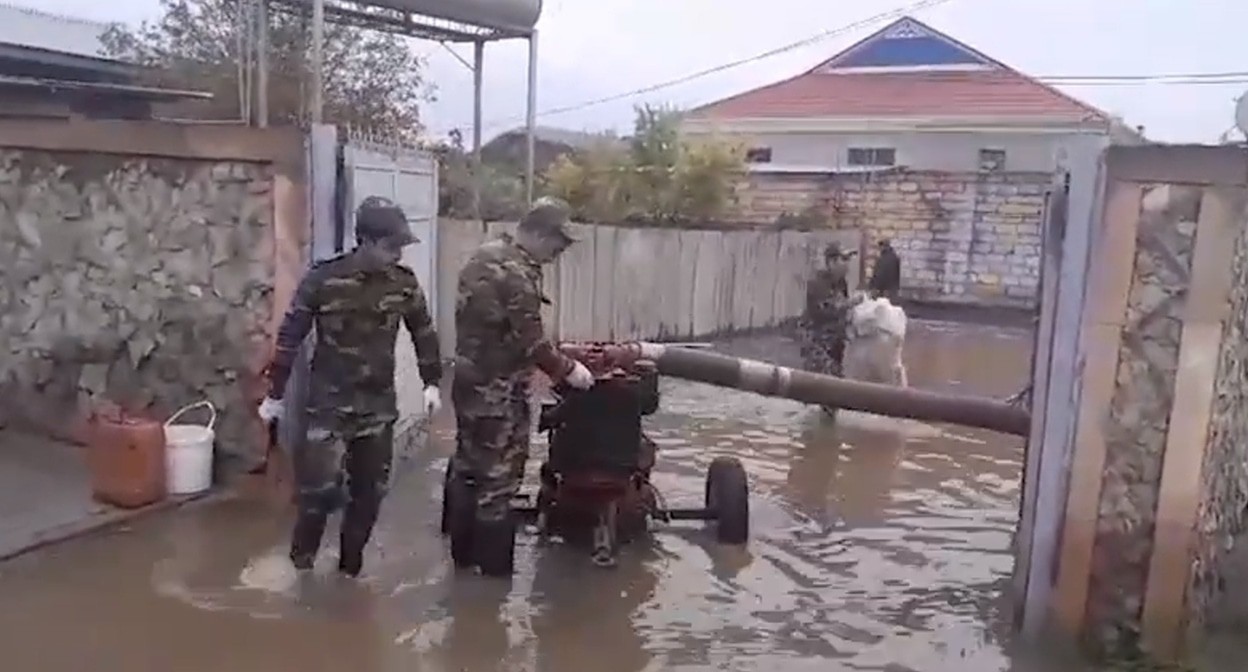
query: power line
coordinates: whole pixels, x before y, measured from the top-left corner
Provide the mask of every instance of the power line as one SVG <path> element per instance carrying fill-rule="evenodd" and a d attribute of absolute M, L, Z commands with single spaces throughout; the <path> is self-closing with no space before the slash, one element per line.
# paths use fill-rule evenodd
<path fill-rule="evenodd" d="M 1046 83 L 1067 86 L 1113 84 L 1237 84 L 1248 79 L 1248 71 L 1235 71 L 1231 72 L 1189 72 L 1179 75 L 1052 75 L 1035 78 Z"/>
<path fill-rule="evenodd" d="M 1215 85 L 1244 84 L 1248 83 L 1248 77 L 1230 77 L 1225 79 L 1209 78 L 1177 79 L 1170 80 L 1141 78 L 1124 80 L 1110 80 L 1090 79 L 1082 80 L 1040 79 L 1044 83 L 1057 86 L 1112 86 L 1161 85 Z"/>
<path fill-rule="evenodd" d="M 1227 78 L 1248 78 L 1248 71 L 1237 71 L 1233 72 L 1194 73 L 1176 74 L 1159 74 L 1099 75 L 1063 75 L 1038 78 L 1045 81 L 1056 80 L 1074 81 L 1095 80 L 1128 81 L 1142 81 L 1146 82 L 1167 79 L 1195 80 Z"/>
<path fill-rule="evenodd" d="M 1248 72 L 1233 72 L 1147 75 L 1064 75 L 1035 77 L 1036 80 L 1048 85 L 1068 87 L 1093 86 L 1129 86 L 1152 85 L 1182 86 L 1191 85 L 1232 85 L 1248 84 Z M 632 92 L 609 97 L 537 112 L 539 117 L 579 110 L 599 104 L 637 95 L 637 93 Z M 501 119 L 484 124 L 484 127 L 491 128 L 517 122 L 517 117 L 508 119 Z M 991 82 L 987 85 L 1013 85 L 1012 82 Z"/>
<path fill-rule="evenodd" d="M 537 111 L 537 116 L 542 117 L 565 113 L 620 100 L 672 87 L 779 55 L 886 20 L 893 19 L 946 3 L 951 0 L 921 0 L 906 6 L 880 13 L 840 27 L 823 31 L 794 42 L 748 57 L 715 66 L 679 77 L 629 91 L 570 105 Z M 490 127 L 523 121 L 524 117 L 512 117 L 483 124 Z"/>
<path fill-rule="evenodd" d="M 725 63 L 672 79 L 628 91 L 577 103 L 538 111 L 536 117 L 546 117 L 576 111 L 673 87 L 789 52 L 854 30 L 944 4 L 950 0 L 922 0 L 906 6 L 874 15 L 837 28 L 826 30 L 796 41 L 744 58 Z M 1216 73 L 1099 75 L 1063 75 L 1034 77 L 1037 81 L 1056 86 L 1111 86 L 1153 84 L 1176 85 L 1207 85 L 1248 84 L 1248 70 Z M 525 120 L 521 115 L 486 122 L 482 127 L 491 128 L 515 123 Z M 447 127 L 446 132 L 462 125 Z"/>

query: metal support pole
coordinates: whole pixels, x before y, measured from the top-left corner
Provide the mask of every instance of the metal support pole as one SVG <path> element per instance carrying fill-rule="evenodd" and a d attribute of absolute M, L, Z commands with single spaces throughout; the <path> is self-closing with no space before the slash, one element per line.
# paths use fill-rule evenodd
<path fill-rule="evenodd" d="M 484 41 L 475 41 L 474 46 L 473 69 L 473 143 L 472 147 L 473 197 L 473 205 L 474 217 L 479 221 L 483 221 L 482 216 L 481 201 L 483 181 L 483 174 L 481 153 L 482 125 L 482 104 Z"/>
<path fill-rule="evenodd" d="M 324 77 L 323 51 L 325 12 L 324 0 L 313 0 L 312 6 L 311 47 L 311 63 L 310 106 L 309 115 L 312 123 L 321 123 L 323 116 L 323 97 Z"/>
<path fill-rule="evenodd" d="M 526 115 L 526 202 L 530 207 L 534 201 L 535 187 L 535 137 L 536 121 L 538 38 L 537 31 L 533 30 L 528 39 L 528 85 Z"/>
<path fill-rule="evenodd" d="M 270 65 L 269 54 L 269 0 L 258 0 L 256 10 L 257 71 L 256 84 L 257 115 L 256 124 L 263 129 L 269 125 L 269 69 Z"/>

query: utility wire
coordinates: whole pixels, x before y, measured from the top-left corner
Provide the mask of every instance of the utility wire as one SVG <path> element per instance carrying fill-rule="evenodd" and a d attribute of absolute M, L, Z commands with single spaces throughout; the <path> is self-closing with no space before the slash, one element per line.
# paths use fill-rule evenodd
<path fill-rule="evenodd" d="M 1138 74 L 1124 75 L 1070 75 L 1042 77 L 1038 79 L 1048 82 L 1054 80 L 1071 81 L 1100 80 L 1153 82 L 1152 81 L 1168 79 L 1195 80 L 1229 78 L 1248 78 L 1248 71 L 1235 71 L 1233 72 L 1194 73 L 1178 74 L 1148 74 L 1142 75 Z"/>
<path fill-rule="evenodd" d="M 1038 81 L 1049 85 L 1067 87 L 1164 85 L 1171 86 L 1248 84 L 1248 72 L 1229 72 L 1145 75 L 1066 75 L 1033 77 Z M 539 111 L 537 116 L 542 117 L 574 111 L 639 94 L 631 92 L 592 101 L 547 110 Z M 482 124 L 486 128 L 492 128 L 516 122 L 517 118 L 501 119 Z M 1002 85 L 1013 86 L 1014 82 L 988 82 L 984 85 Z M 451 126 L 448 130 L 458 128 L 460 126 Z"/>
<path fill-rule="evenodd" d="M 849 32 L 946 3 L 951 0 L 921 0 L 906 6 L 880 13 L 852 23 L 823 31 L 794 42 L 748 57 L 725 63 L 679 77 L 629 91 L 566 106 L 539 110 L 536 116 L 545 117 L 583 109 L 672 87 L 779 55 Z M 523 117 L 512 117 L 488 122 L 482 126 L 491 127 L 523 121 Z"/>
<path fill-rule="evenodd" d="M 921 0 L 906 6 L 884 12 L 783 45 L 749 57 L 735 60 L 640 88 L 573 104 L 536 111 L 536 117 L 547 117 L 580 110 L 673 87 L 799 49 L 845 33 L 944 4 L 951 0 Z M 1101 75 L 1066 75 L 1034 77 L 1038 82 L 1060 86 L 1113 86 L 1146 84 L 1189 85 L 1248 84 L 1248 70 L 1210 73 Z M 483 128 L 493 128 L 523 121 L 522 115 L 503 119 L 496 119 L 483 124 Z M 450 126 L 446 131 L 463 126 Z"/>
<path fill-rule="evenodd" d="M 1213 85 L 1248 84 L 1248 77 L 1231 77 L 1223 79 L 1205 78 L 1179 79 L 1130 79 L 1126 80 L 1096 79 L 1074 80 L 1052 79 L 1040 79 L 1044 83 L 1057 86 L 1119 86 L 1160 85 L 1180 86 L 1191 85 Z"/>

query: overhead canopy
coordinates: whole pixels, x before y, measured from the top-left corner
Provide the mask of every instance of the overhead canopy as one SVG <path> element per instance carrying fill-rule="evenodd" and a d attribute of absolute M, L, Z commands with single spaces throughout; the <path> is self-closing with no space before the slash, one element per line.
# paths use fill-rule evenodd
<path fill-rule="evenodd" d="M 471 27 L 488 30 L 501 36 L 523 36 L 532 32 L 541 14 L 543 0 L 355 0 L 350 4 L 365 10 L 389 10 L 405 14 L 453 22 L 463 27 Z M 357 10 L 348 5 L 338 4 L 331 0 L 325 4 L 327 13 L 345 15 L 358 14 Z M 313 0 L 283 0 L 311 6 Z M 456 30 L 449 26 L 444 29 L 451 32 Z M 471 33 L 476 31 L 462 30 L 457 32 Z"/>
<path fill-rule="evenodd" d="M 43 89 L 54 92 L 101 94 L 163 102 L 186 99 L 209 99 L 213 97 L 211 93 L 202 91 L 171 89 L 125 84 L 67 80 L 20 76 L 0 75 L 0 88 L 14 88 Z"/>

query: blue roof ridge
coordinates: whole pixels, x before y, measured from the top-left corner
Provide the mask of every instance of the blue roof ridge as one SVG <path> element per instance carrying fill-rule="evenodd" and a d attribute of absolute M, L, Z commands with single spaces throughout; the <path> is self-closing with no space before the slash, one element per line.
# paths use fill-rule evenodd
<path fill-rule="evenodd" d="M 910 15 L 904 15 L 869 34 L 829 57 L 822 60 L 816 65 L 808 70 L 803 74 L 815 74 L 828 70 L 829 64 L 848 55 L 852 52 L 879 38 L 900 25 L 907 23 L 915 24 L 922 29 L 931 33 L 934 38 L 943 40 L 981 59 L 996 68 L 1013 72 L 1019 72 L 1008 65 L 957 39 L 921 20 Z"/>

